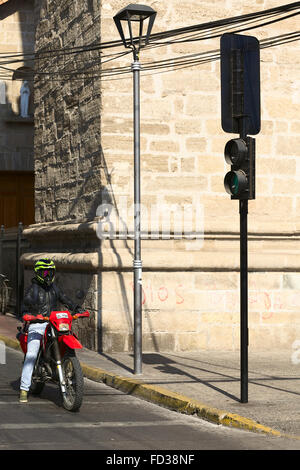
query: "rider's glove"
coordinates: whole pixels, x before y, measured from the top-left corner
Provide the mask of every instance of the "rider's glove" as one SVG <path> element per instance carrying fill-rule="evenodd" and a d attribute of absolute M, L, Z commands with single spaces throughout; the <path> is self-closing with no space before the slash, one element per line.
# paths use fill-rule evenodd
<path fill-rule="evenodd" d="M 44 317 L 42 316 L 44 315 L 39 314 L 37 316 L 36 314 L 36 319 L 39 320 L 45 321 Z"/>

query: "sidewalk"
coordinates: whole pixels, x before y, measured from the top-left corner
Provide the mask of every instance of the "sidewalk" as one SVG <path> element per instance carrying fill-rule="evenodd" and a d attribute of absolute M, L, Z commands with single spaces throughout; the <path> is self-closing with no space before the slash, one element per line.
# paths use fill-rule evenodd
<path fill-rule="evenodd" d="M 249 352 L 249 399 L 247 404 L 240 403 L 240 372 L 239 351 L 202 351 L 190 353 L 164 353 L 156 352 L 143 354 L 142 375 L 133 374 L 134 353 L 100 354 L 86 349 L 78 350 L 77 354 L 86 377 L 96 381 L 102 381 L 113 387 L 160 405 L 185 413 L 196 414 L 200 417 L 216 423 L 269 434 L 276 436 L 287 434 L 300 439 L 300 364 L 293 363 L 292 358 L 293 351 Z M 10 347 L 17 347 L 18 343 L 15 338 L 16 326 L 22 324 L 12 316 L 0 316 L 0 340 L 5 342 Z"/>

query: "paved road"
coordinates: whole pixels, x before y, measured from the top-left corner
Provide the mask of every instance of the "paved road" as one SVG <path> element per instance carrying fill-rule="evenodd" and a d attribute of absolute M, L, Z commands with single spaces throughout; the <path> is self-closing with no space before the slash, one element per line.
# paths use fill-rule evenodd
<path fill-rule="evenodd" d="M 48 383 L 40 397 L 30 397 L 29 404 L 19 404 L 18 399 L 19 378 L 22 362 L 22 353 L 6 348 L 6 364 L 0 364 L 0 450 L 31 449 L 45 449 L 120 450 L 202 450 L 211 450 L 224 449 L 228 450 L 277 449 L 300 449 L 300 441 L 282 438 L 276 438 L 214 425 L 197 418 L 170 411 L 122 393 L 105 385 L 85 380 L 85 400 L 80 412 L 74 413 L 67 412 L 61 407 L 58 388 Z"/>

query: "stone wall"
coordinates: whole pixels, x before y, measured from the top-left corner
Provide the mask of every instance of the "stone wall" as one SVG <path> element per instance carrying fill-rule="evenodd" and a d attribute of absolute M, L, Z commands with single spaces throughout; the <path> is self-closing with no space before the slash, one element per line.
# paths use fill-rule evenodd
<path fill-rule="evenodd" d="M 99 61 L 99 51 L 73 53 L 75 48 L 100 42 L 100 1 L 69 1 L 44 0 L 36 3 L 36 50 L 37 58 L 35 66 L 35 153 L 36 223 L 78 219 L 85 220 L 93 218 L 101 197 L 100 166 L 101 162 L 100 141 L 100 82 L 94 73 L 92 78 L 85 73 L 90 67 L 97 68 Z"/>
<path fill-rule="evenodd" d="M 141 72 L 141 157 L 142 197 L 145 213 L 142 221 L 143 297 L 143 351 L 181 351 L 203 349 L 239 349 L 239 224 L 238 201 L 231 201 L 224 189 L 223 178 L 228 169 L 223 156 L 225 143 L 233 136 L 221 130 L 220 62 L 214 61 L 193 67 L 164 73 Z M 33 251 L 22 258 L 28 269 L 38 256 L 49 254 L 55 259 L 62 273 L 68 273 L 68 282 L 75 290 L 85 278 L 91 280 L 87 295 L 93 314 L 89 342 L 93 348 L 110 352 L 132 350 L 133 320 L 133 280 L 132 271 L 133 243 L 127 232 L 121 239 L 119 229 L 132 229 L 133 169 L 132 76 L 129 74 L 100 81 L 94 77 L 85 88 L 83 82 L 39 77 L 36 83 L 36 224 L 25 232 L 32 241 Z M 300 335 L 298 314 L 300 262 L 299 247 L 299 208 L 300 200 L 299 133 L 299 42 L 261 50 L 262 131 L 256 138 L 256 200 L 249 202 L 249 307 L 250 349 L 290 348 Z M 38 3 L 37 51 L 93 43 L 102 42 L 120 39 L 112 18 L 125 4 L 120 0 L 97 2 L 66 2 L 62 5 L 53 0 Z M 270 8 L 281 4 L 280 0 L 240 2 L 228 0 L 220 6 L 219 2 L 173 0 L 162 4 L 153 0 L 147 3 L 158 12 L 154 28 L 156 32 Z M 195 53 L 220 49 L 219 38 L 197 42 L 173 45 L 146 50 L 140 54 L 141 63 Z M 261 40 L 296 30 L 297 17 L 244 33 L 254 35 Z M 192 225 L 192 231 L 197 231 L 197 240 L 174 235 L 179 213 L 181 218 L 186 205 L 198 215 Z M 155 239 L 149 238 L 149 224 L 153 207 L 166 207 Z M 131 55 L 104 64 L 112 50 L 103 53 L 102 67 L 130 66 Z M 40 70 L 60 71 L 62 63 L 53 58 L 39 61 Z M 104 201 L 114 207 L 110 218 L 98 219 L 104 213 L 100 206 Z M 63 71 L 70 71 L 71 59 L 64 56 Z M 101 236 L 112 234 L 108 239 L 98 240 Z M 72 224 L 77 219 L 88 224 Z M 124 52 L 122 46 L 112 52 Z"/>
<path fill-rule="evenodd" d="M 223 133 L 221 124 L 220 60 L 165 73 L 144 72 L 141 76 L 141 130 L 142 202 L 149 207 L 153 201 L 187 203 L 197 196 L 203 205 L 205 217 L 205 231 L 238 231 L 238 201 L 231 201 L 224 191 L 223 178 L 229 168 L 223 157 L 225 143 L 235 135 Z M 253 232 L 281 233 L 286 232 L 294 233 L 299 227 L 299 183 L 300 175 L 299 152 L 299 115 L 300 99 L 298 91 L 300 67 L 300 43 L 295 42 L 261 50 L 261 131 L 256 137 L 257 157 L 256 180 L 256 200 L 249 203 L 249 229 Z M 133 192 L 132 124 L 132 76 L 128 74 L 116 80 L 102 82 L 102 148 L 111 178 L 112 190 L 117 198 L 125 194 L 132 202 Z M 147 3 L 158 11 L 153 32 L 205 22 L 261 10 L 281 5 L 280 1 L 223 2 L 221 9 L 216 1 L 211 2 L 194 0 L 190 2 L 173 0 L 164 5 L 154 1 Z M 140 58 L 142 64 L 155 60 L 220 49 L 219 37 L 211 40 L 171 45 L 142 51 Z M 120 38 L 111 17 L 124 6 L 121 0 L 102 2 L 102 42 Z M 244 32 L 244 34 L 254 35 L 260 40 L 297 30 L 298 16 L 275 24 Z M 126 56 L 118 62 L 120 66 L 130 65 L 132 57 Z"/>
<path fill-rule="evenodd" d="M 238 201 L 231 201 L 223 186 L 224 175 L 229 169 L 224 160 L 224 145 L 234 135 L 223 133 L 221 125 L 220 60 L 164 73 L 141 71 L 141 195 L 146 214 L 141 227 L 147 233 L 152 208 L 156 203 L 171 208 L 175 203 L 180 216 L 185 205 L 201 207 L 203 238 L 196 240 L 161 240 L 146 241 L 142 242 L 144 313 L 144 348 L 158 350 L 239 349 L 239 224 Z M 249 324 L 250 348 L 265 349 L 272 347 L 289 348 L 299 336 L 299 298 L 298 281 L 300 265 L 299 251 L 300 155 L 300 98 L 298 94 L 300 70 L 300 41 L 261 50 L 261 131 L 256 137 L 256 200 L 249 202 Z M 104 81 L 102 85 L 102 149 L 110 179 L 105 182 L 119 211 L 124 204 L 131 207 L 133 198 L 133 182 L 132 77 L 128 73 L 118 80 Z M 281 5 L 280 0 L 240 2 L 230 0 L 222 3 L 193 0 L 189 2 L 173 0 L 164 4 L 154 1 L 148 2 L 157 12 L 153 33 L 266 9 Z M 107 326 L 107 349 L 131 348 L 132 342 L 132 276 L 127 272 L 102 274 L 103 293 L 107 289 L 111 294 L 103 304 L 103 320 Z M 142 66 L 151 61 L 220 49 L 219 38 L 171 45 L 142 51 L 140 57 Z M 119 0 L 103 2 L 101 20 L 102 42 L 120 38 L 111 17 L 125 5 Z M 243 32 L 261 40 L 297 30 L 298 16 L 278 23 Z M 124 266 L 130 251 L 119 241 L 113 244 L 119 258 L 119 266 Z M 133 58 L 127 55 L 114 65 L 129 66 Z M 176 220 L 176 212 L 171 220 L 171 232 Z M 131 229 L 133 218 L 125 220 Z"/>
<path fill-rule="evenodd" d="M 31 244 L 31 252 L 22 258 L 26 269 L 25 284 L 30 282 L 31 270 L 35 260 L 44 256 L 50 256 L 56 263 L 58 282 L 70 297 L 76 300 L 76 293 L 81 293 L 78 303 L 88 308 L 91 314 L 90 320 L 78 321 L 76 329 L 84 345 L 92 349 L 97 349 L 97 321 L 98 317 L 97 278 L 98 265 L 93 267 L 87 260 L 90 254 L 99 249 L 91 239 L 89 229 L 85 230 L 85 221 L 92 220 L 101 201 L 101 189 L 100 168 L 101 164 L 100 117 L 100 82 L 97 76 L 100 62 L 99 51 L 82 51 L 82 46 L 100 43 L 100 0 L 74 1 L 41 0 L 35 2 L 36 40 L 35 87 L 35 208 L 36 224 L 25 232 Z M 73 221 L 81 222 L 74 231 Z M 41 227 L 46 227 L 46 231 L 40 232 Z M 88 73 L 91 68 L 94 73 Z"/>
<path fill-rule="evenodd" d="M 239 274 L 235 272 L 186 272 L 143 272 L 143 351 L 175 351 L 220 350 L 240 350 L 240 325 Z M 291 349 L 294 342 L 300 338 L 299 302 L 300 298 L 300 273 L 251 272 L 249 276 L 249 351 L 262 351 L 272 349 Z M 103 275 L 102 288 L 106 294 L 103 304 L 103 321 L 106 325 L 103 337 L 103 346 L 107 351 L 133 350 L 133 321 L 129 313 L 133 307 L 132 295 L 133 285 L 131 273 L 108 273 Z"/>

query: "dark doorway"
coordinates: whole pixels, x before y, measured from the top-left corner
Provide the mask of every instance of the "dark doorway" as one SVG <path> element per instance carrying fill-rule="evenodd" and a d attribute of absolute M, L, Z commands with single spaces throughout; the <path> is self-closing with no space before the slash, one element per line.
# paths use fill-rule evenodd
<path fill-rule="evenodd" d="M 21 222 L 25 225 L 29 225 L 34 223 L 34 173 L 28 172 L 8 172 L 0 171 L 0 225 L 4 224 L 5 228 L 13 227 L 17 227 L 19 222 Z"/>

